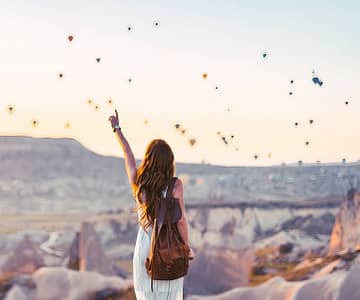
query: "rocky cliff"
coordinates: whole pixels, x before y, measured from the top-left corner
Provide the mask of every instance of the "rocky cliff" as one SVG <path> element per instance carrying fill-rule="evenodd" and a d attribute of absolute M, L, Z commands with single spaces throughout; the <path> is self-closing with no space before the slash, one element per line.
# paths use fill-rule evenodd
<path fill-rule="evenodd" d="M 349 190 L 349 191 L 339 210 L 336 215 L 336 221 L 333 228 L 329 245 L 329 254 L 334 254 L 339 251 L 347 249 L 355 249 L 360 248 L 360 192 L 353 188 Z"/>

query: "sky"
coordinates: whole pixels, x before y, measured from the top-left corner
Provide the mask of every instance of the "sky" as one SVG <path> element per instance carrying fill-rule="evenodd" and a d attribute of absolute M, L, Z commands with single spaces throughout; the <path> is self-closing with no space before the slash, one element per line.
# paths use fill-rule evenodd
<path fill-rule="evenodd" d="M 360 89 L 357 81 L 360 76 L 360 39 L 360 5 L 358 1 L 288 1 L 178 0 L 170 1 L 150 0 L 132 1 L 118 0 L 38 1 L 0 0 L 0 135 L 25 135 L 37 137 L 69 137 L 77 139 L 86 147 L 100 154 L 124 157 L 108 121 L 115 107 L 119 113 L 121 127 L 133 150 L 136 158 L 142 159 L 147 144 L 154 138 L 163 138 L 171 146 L 178 162 L 205 162 L 224 165 L 270 165 L 301 160 L 305 162 L 333 162 L 342 160 L 355 161 L 360 159 L 360 129 L 358 125 Z M 325 82 L 321 87 L 312 83 L 312 70 Z M 97 111 L 86 102 L 89 98 L 101 108 Z M 187 131 L 184 135 L 175 129 L 176 122 Z M 7 111 L 8 104 L 16 109 L 11 115 Z M 31 119 L 39 121 L 36 129 L 31 126 Z M 230 142 L 226 146 L 221 139 L 222 134 Z M 193 147 L 188 141 L 192 138 L 197 140 Z M 67 35 L 73 35 L 73 42 L 68 42 Z M 268 54 L 266 59 L 261 58 L 264 51 Z M 112 99 L 113 105 L 108 105 L 107 99 Z M 68 121 L 71 128 L 64 128 Z M 62 80 L 57 76 L 63 72 Z"/>

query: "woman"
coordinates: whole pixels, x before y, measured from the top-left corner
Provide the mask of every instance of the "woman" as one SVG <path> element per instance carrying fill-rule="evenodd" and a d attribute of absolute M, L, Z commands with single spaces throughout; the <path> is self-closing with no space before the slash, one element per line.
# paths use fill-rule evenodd
<path fill-rule="evenodd" d="M 177 300 L 183 299 L 183 285 L 184 277 L 172 280 L 153 280 L 153 291 L 151 291 L 151 279 L 146 272 L 145 261 L 149 253 L 152 229 L 154 218 L 154 203 L 163 192 L 165 196 L 167 184 L 174 175 L 175 167 L 174 156 L 172 150 L 164 140 L 158 139 L 153 140 L 147 147 L 145 156 L 139 168 L 137 170 L 135 159 L 129 144 L 123 134 L 119 125 L 118 113 L 115 109 L 115 115 L 109 117 L 111 125 L 124 152 L 125 166 L 127 175 L 131 185 L 137 207 L 139 226 L 133 257 L 133 276 L 135 293 L 138 300 L 158 299 Z M 188 227 L 183 195 L 183 185 L 181 180 L 177 178 L 173 191 L 172 196 L 179 199 L 182 212 L 182 216 L 177 225 L 184 242 L 189 245 L 188 232 Z M 190 249 L 189 259 L 193 259 L 194 255 L 193 250 Z"/>

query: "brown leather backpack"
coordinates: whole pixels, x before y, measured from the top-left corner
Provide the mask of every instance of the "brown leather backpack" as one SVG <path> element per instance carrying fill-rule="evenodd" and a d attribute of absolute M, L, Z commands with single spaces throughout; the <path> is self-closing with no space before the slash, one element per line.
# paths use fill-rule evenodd
<path fill-rule="evenodd" d="M 151 239 L 149 254 L 145 262 L 145 265 L 147 272 L 151 278 L 151 289 L 153 292 L 153 280 L 172 280 L 186 275 L 189 267 L 189 259 L 188 259 L 190 248 L 187 244 L 185 244 L 177 228 L 177 223 L 180 219 L 182 215 L 179 199 L 172 196 L 172 191 L 177 177 L 173 177 L 170 182 L 167 189 L 165 198 L 161 196 L 159 203 L 155 205 L 155 219 Z"/>

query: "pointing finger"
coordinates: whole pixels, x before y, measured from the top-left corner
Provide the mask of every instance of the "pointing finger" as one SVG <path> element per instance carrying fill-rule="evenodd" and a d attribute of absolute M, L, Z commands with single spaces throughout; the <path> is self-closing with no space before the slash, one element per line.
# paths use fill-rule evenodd
<path fill-rule="evenodd" d="M 118 118 L 118 113 L 116 109 L 115 108 L 116 118 Z"/>

